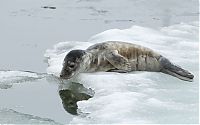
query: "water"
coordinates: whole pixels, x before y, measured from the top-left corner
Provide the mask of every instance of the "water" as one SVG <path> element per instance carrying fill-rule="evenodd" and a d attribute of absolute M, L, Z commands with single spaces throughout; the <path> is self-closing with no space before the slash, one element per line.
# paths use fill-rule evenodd
<path fill-rule="evenodd" d="M 93 1 L 89 0 L 71 0 L 67 1 L 63 0 L 58 1 L 24 0 L 17 0 L 15 1 L 7 0 L 0 3 L 0 13 L 1 17 L 0 24 L 0 33 L 2 34 L 0 38 L 0 54 L 1 60 L 0 65 L 0 69 L 6 70 L 7 69 L 16 71 L 21 70 L 27 70 L 42 73 L 46 73 L 47 63 L 45 63 L 44 54 L 47 49 L 60 42 L 67 41 L 87 41 L 91 36 L 109 29 L 125 29 L 135 25 L 152 28 L 157 30 L 163 27 L 169 26 L 183 22 L 188 23 L 192 21 L 198 21 L 199 14 L 198 9 L 199 4 L 197 0 L 175 0 L 162 1 L 158 0 L 121 0 L 117 1 L 113 0 L 108 1 L 104 0 L 97 0 Z M 9 77 L 10 81 L 3 89 L 0 89 L 0 100 L 2 100 L 0 106 L 3 117 L 6 111 L 15 115 L 12 117 L 25 117 L 20 114 L 28 114 L 40 117 L 41 118 L 48 118 L 53 120 L 57 123 L 63 123 L 76 122 L 72 115 L 68 113 L 64 110 L 60 96 L 58 91 L 59 85 L 57 81 L 50 82 L 43 78 L 39 80 L 30 82 L 23 80 L 23 83 L 13 84 L 12 79 L 17 77 Z M 195 68 L 198 63 L 190 61 L 193 65 L 193 66 L 187 64 L 183 59 L 185 53 L 182 54 L 180 60 L 171 52 L 173 50 L 181 44 L 174 44 L 174 48 L 169 51 L 156 47 L 156 45 L 151 47 L 168 56 L 176 62 L 180 62 L 189 69 L 198 74 Z M 183 40 L 184 46 L 177 50 L 187 49 L 187 45 L 192 46 L 195 44 L 188 44 L 187 39 L 193 39 L 188 37 Z M 149 40 L 149 44 L 145 42 L 140 42 L 141 44 L 151 45 L 151 41 L 156 39 L 149 38 L 147 33 L 146 37 L 146 41 Z M 46 9 L 41 7 L 44 6 L 55 6 L 57 9 Z M 167 45 L 171 42 L 169 37 L 166 43 L 164 41 L 162 45 Z M 105 36 L 97 38 L 96 41 L 105 40 Z M 170 34 L 172 30 L 161 29 L 168 34 Z M 128 93 L 128 97 L 131 99 L 136 95 Z M 5 115 L 7 117 L 1 120 L 3 124 L 8 121 L 4 120 L 9 117 Z M 157 88 L 168 87 L 162 84 Z M 196 58 L 196 48 L 195 50 L 193 58 Z M 132 89 L 142 89 L 137 86 L 134 88 L 129 88 Z M 16 115 L 13 111 L 19 112 L 20 115 Z M 122 83 L 116 81 L 116 86 Z M 196 94 L 197 90 L 190 89 Z M 25 120 L 20 123 L 26 123 L 29 121 Z M 130 34 L 136 36 L 143 36 L 136 34 Z M 149 85 L 146 90 L 151 89 Z M 30 120 L 30 118 L 25 116 L 26 118 L 23 118 Z M 168 84 L 169 88 L 174 87 Z M 192 89 L 198 86 L 191 86 Z M 90 40 L 95 40 L 93 36 Z M 94 111 L 99 110 L 94 107 Z M 13 123 L 18 123 L 14 119 Z M 113 86 L 111 86 L 108 90 L 112 89 Z M 193 98 L 194 103 L 196 103 L 194 100 L 198 98 Z M 191 29 L 192 33 L 195 30 Z M 101 113 L 104 113 L 103 108 Z M 190 121 L 197 121 L 194 119 Z M 171 34 L 174 35 L 175 31 Z M 108 98 L 112 100 L 114 98 Z M 21 81 L 17 79 L 13 79 L 16 80 Z"/>
<path fill-rule="evenodd" d="M 44 119 L 49 119 L 56 123 L 66 123 L 66 122 L 71 120 L 72 116 L 66 113 L 62 106 L 61 101 L 61 100 L 57 91 L 58 90 L 58 86 L 56 85 L 50 84 L 44 80 L 39 80 L 35 82 L 28 82 L 16 85 L 12 87 L 12 89 L 5 90 L 1 90 L 1 110 L 2 112 L 6 109 L 7 110 L 13 109 L 16 113 L 9 115 L 5 115 L 4 113 L 1 113 L 1 123 L 18 123 L 22 124 L 27 123 L 32 123 L 31 119 L 35 119 L 33 117 L 29 118 L 28 114 L 32 115 L 34 117 L 36 116 L 40 118 L 35 118 L 36 122 L 37 122 Z M 22 118 L 24 119 L 28 119 L 26 120 L 18 120 Z M 21 114 L 23 114 L 21 117 L 17 116 Z M 8 122 L 7 119 L 11 119 Z"/>

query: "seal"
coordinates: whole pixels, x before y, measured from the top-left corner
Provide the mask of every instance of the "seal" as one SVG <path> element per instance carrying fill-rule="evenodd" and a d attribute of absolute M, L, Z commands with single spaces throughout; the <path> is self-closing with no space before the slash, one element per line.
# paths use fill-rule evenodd
<path fill-rule="evenodd" d="M 112 41 L 106 41 L 108 42 L 98 43 L 91 46 L 85 50 L 73 50 L 68 53 L 64 59 L 62 71 L 61 70 L 60 77 L 66 79 L 67 79 L 71 78 L 79 73 L 90 72 L 97 72 L 99 71 L 112 72 L 127 73 L 133 71 L 143 71 L 160 72 L 168 74 L 176 77 L 182 80 L 188 81 L 192 81 L 194 77 L 194 75 L 190 73 L 190 72 L 171 62 L 160 54 L 146 47 L 126 42 Z"/>

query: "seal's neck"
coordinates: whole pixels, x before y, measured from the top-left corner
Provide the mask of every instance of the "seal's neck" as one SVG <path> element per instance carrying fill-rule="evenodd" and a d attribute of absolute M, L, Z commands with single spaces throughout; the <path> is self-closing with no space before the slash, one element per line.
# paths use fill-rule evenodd
<path fill-rule="evenodd" d="M 92 53 L 88 52 L 87 51 L 83 58 L 83 61 L 81 65 L 80 73 L 83 72 L 87 72 L 90 68 L 91 62 L 93 58 L 93 57 Z"/>

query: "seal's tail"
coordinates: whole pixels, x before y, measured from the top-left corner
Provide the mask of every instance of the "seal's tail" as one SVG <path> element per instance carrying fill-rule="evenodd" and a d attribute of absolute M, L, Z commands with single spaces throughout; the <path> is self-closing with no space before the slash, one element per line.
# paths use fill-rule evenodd
<path fill-rule="evenodd" d="M 190 81 L 193 81 L 194 75 L 192 74 L 188 71 L 181 68 L 181 67 L 174 64 L 170 62 L 167 58 L 163 57 L 162 56 L 159 60 L 162 67 L 161 72 L 174 76 L 182 80 L 188 81 L 192 82 Z"/>

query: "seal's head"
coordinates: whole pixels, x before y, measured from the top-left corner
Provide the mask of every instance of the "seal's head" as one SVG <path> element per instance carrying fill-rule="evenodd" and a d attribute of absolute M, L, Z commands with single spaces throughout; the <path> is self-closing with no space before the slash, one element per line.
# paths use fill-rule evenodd
<path fill-rule="evenodd" d="M 62 70 L 60 74 L 60 78 L 68 79 L 72 77 L 80 72 L 82 68 L 82 65 L 81 65 L 83 61 L 84 55 L 86 55 L 86 52 L 83 50 L 73 50 L 69 52 L 66 56 L 63 63 L 63 66 Z"/>

